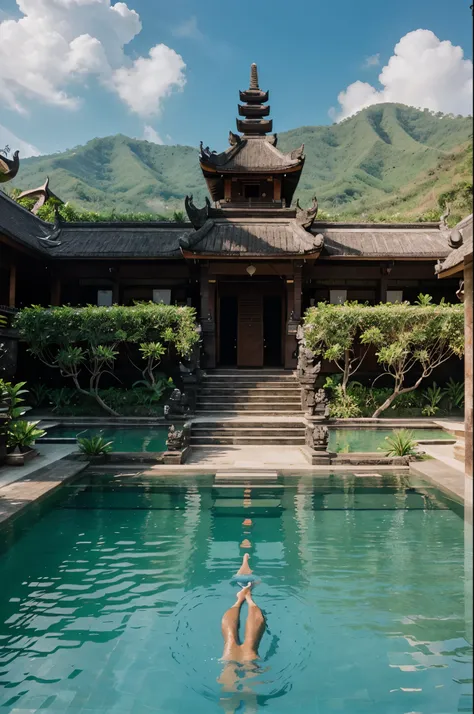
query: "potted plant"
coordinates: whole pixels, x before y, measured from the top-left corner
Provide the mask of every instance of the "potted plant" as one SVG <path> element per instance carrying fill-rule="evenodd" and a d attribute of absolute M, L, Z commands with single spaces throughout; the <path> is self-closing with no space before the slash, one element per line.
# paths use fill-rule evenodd
<path fill-rule="evenodd" d="M 6 456 L 6 463 L 10 465 L 23 465 L 29 460 L 37 455 L 37 451 L 33 448 L 35 441 L 46 433 L 43 429 L 37 428 L 38 421 L 31 422 L 24 420 L 17 420 L 9 422 L 7 433 L 7 445 L 9 452 Z"/>
<path fill-rule="evenodd" d="M 97 435 L 89 438 L 88 437 L 78 438 L 77 441 L 82 457 L 86 460 L 96 463 L 100 463 L 106 460 L 108 454 L 112 451 L 113 441 L 106 442 L 102 435 Z"/>

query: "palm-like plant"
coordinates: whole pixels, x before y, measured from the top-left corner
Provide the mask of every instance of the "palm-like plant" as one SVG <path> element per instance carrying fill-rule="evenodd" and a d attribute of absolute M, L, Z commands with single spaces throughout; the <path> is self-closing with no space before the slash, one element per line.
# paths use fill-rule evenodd
<path fill-rule="evenodd" d="M 16 420 L 11 422 L 8 427 L 7 440 L 8 447 L 15 450 L 16 449 L 23 451 L 30 449 L 38 438 L 42 437 L 46 433 L 44 429 L 37 428 L 39 421 Z"/>
<path fill-rule="evenodd" d="M 91 457 L 94 456 L 101 456 L 109 453 L 112 451 L 113 441 L 106 442 L 103 436 L 99 435 L 91 437 L 78 438 L 77 441 L 80 451 L 87 456 Z"/>
<path fill-rule="evenodd" d="M 456 382 L 451 376 L 444 388 L 443 392 L 443 396 L 447 397 L 448 401 L 448 407 L 450 411 L 455 407 L 458 409 L 462 409 L 464 405 L 464 382 Z"/>
<path fill-rule="evenodd" d="M 439 405 L 443 397 L 443 390 L 433 381 L 433 385 L 425 390 L 423 393 L 423 397 L 428 403 L 422 410 L 422 414 L 426 416 L 432 416 L 436 414 L 439 410 Z"/>
<path fill-rule="evenodd" d="M 379 447 L 380 450 L 384 450 L 386 452 L 386 456 L 410 456 L 416 454 L 417 443 L 411 430 L 402 429 L 401 430 L 393 432 L 393 435 L 385 438 L 386 445 Z"/>

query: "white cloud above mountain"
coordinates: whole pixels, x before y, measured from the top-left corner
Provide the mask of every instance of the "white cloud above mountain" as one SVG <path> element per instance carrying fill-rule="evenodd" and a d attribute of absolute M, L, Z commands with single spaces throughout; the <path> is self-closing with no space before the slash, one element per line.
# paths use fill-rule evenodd
<path fill-rule="evenodd" d="M 123 50 L 142 30 L 139 14 L 122 1 L 111 5 L 111 0 L 17 0 L 17 5 L 23 16 L 19 19 L 8 18 L 0 22 L 0 91 L 8 108 L 27 114 L 29 99 L 71 109 L 77 108 L 80 104 L 80 88 L 87 85 L 88 78 L 95 77 L 109 90 L 117 93 L 131 111 L 143 116 L 160 114 L 163 100 L 174 90 L 182 88 L 185 83 L 185 62 L 173 49 L 161 44 L 152 47 L 147 57 L 138 57 L 131 60 Z"/>
<path fill-rule="evenodd" d="M 472 112 L 473 82 L 472 78 L 473 66 L 472 61 L 464 58 L 463 48 L 453 45 L 449 40 L 441 41 L 431 30 L 417 29 L 401 38 L 394 49 L 394 53 L 379 74 L 380 89 L 360 80 L 351 84 L 338 95 L 339 107 L 330 109 L 329 114 L 335 121 L 340 121 L 373 104 L 388 102 L 401 103 L 419 108 L 448 113 L 467 115 Z"/>
<path fill-rule="evenodd" d="M 143 138 L 148 141 L 159 145 L 163 145 L 164 143 L 161 137 L 158 133 L 153 127 L 149 125 L 144 125 Z"/>
<path fill-rule="evenodd" d="M 9 145 L 12 153 L 16 150 L 20 150 L 20 158 L 26 158 L 32 156 L 38 156 L 42 153 L 37 147 L 15 135 L 15 134 L 6 127 L 0 124 L 0 150 Z"/>

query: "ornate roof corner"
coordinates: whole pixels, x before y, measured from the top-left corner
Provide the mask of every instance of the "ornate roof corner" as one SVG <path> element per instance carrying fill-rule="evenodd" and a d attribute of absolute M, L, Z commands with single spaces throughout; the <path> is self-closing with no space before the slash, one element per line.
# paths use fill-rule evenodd
<path fill-rule="evenodd" d="M 49 189 L 49 177 L 46 177 L 45 183 L 40 187 L 23 191 L 18 197 L 18 200 L 27 197 L 37 197 L 37 200 L 30 212 L 36 215 L 38 211 L 51 197 L 63 204 L 63 201 Z"/>
<path fill-rule="evenodd" d="M 308 230 L 310 229 L 316 217 L 318 210 L 318 201 L 316 197 L 313 197 L 312 202 L 312 206 L 306 210 L 301 208 L 299 201 L 299 198 L 296 202 L 296 222 L 303 227 Z"/>
<path fill-rule="evenodd" d="M 300 160 L 304 159 L 304 145 L 303 143 L 300 147 L 294 150 L 290 153 L 290 158 L 293 160 Z"/>
<path fill-rule="evenodd" d="M 209 146 L 204 147 L 202 140 L 200 143 L 200 158 L 204 160 L 208 159 L 212 156 L 217 154 L 217 152 L 215 151 L 211 151 L 209 147 Z"/>
<path fill-rule="evenodd" d="M 235 146 L 241 143 L 242 139 L 241 139 L 240 135 L 236 134 L 231 131 L 229 131 L 229 142 L 230 146 Z"/>
<path fill-rule="evenodd" d="M 277 133 L 275 133 L 267 137 L 267 140 L 272 146 L 277 147 L 278 140 L 278 136 Z"/>
<path fill-rule="evenodd" d="M 51 232 L 45 236 L 38 236 L 38 241 L 42 247 L 58 247 L 61 245 L 61 241 L 59 240 L 62 229 L 62 220 L 57 205 L 54 208 L 55 220 Z"/>
<path fill-rule="evenodd" d="M 211 207 L 210 201 L 206 195 L 205 201 L 205 205 L 203 208 L 199 209 L 194 205 L 193 200 L 193 194 L 185 197 L 185 206 L 186 212 L 190 221 L 195 229 L 197 230 L 203 226 L 207 219 L 209 215 L 209 211 Z"/>
<path fill-rule="evenodd" d="M 319 233 L 314 236 L 315 241 L 315 247 L 318 249 L 322 249 L 324 246 L 324 235 L 320 233 Z"/>
<path fill-rule="evenodd" d="M 13 158 L 9 160 L 8 155 L 10 150 L 7 145 L 4 150 L 0 150 L 0 183 L 4 183 L 13 179 L 17 175 L 19 168 L 19 152 L 17 149 L 13 154 Z"/>

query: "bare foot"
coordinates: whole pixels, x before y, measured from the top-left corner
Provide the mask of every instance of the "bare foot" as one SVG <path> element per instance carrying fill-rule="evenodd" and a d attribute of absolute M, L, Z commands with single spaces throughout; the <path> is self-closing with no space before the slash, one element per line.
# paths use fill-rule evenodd
<path fill-rule="evenodd" d="M 252 587 L 252 583 L 248 583 L 248 585 L 241 589 L 237 594 L 237 602 L 240 604 L 245 600 L 247 599 Z"/>

